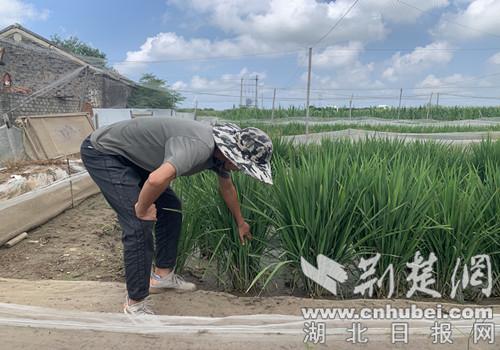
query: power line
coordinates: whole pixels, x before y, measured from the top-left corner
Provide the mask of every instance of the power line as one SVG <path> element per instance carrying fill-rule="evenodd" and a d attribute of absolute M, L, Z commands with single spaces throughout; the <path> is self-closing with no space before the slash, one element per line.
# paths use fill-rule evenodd
<path fill-rule="evenodd" d="M 396 100 L 398 96 L 394 95 L 355 95 L 352 100 Z M 467 95 L 449 92 L 439 94 L 442 96 L 477 99 L 500 100 L 500 97 L 490 96 Z M 225 94 L 203 91 L 184 90 L 176 90 L 176 91 L 190 94 L 194 94 L 221 97 L 240 98 L 237 95 Z M 351 95 L 322 95 L 312 97 L 313 100 L 330 101 L 334 101 L 345 100 L 351 98 Z M 404 100 L 424 100 L 428 99 L 428 94 L 421 94 L 419 95 L 405 95 Z M 281 101 L 303 101 L 303 97 L 282 96 L 278 99 Z M 272 100 L 272 97 L 263 97 L 264 100 Z"/>
<path fill-rule="evenodd" d="M 484 90 L 500 88 L 500 85 L 490 86 L 467 86 L 445 85 L 434 85 L 427 87 L 412 87 L 390 88 L 364 88 L 360 87 L 350 88 L 311 88 L 311 91 L 399 91 L 401 88 L 405 90 L 422 90 L 453 89 L 479 89 L 484 89 Z M 277 89 L 289 91 L 305 91 L 305 88 L 293 88 L 277 87 Z M 271 90 L 273 88 L 266 88 L 267 90 Z"/>
<path fill-rule="evenodd" d="M 342 21 L 350 12 L 356 5 L 359 1 L 360 0 L 355 0 L 345 13 L 340 17 L 337 21 L 322 37 L 313 44 L 309 46 L 311 46 L 314 47 L 327 37 Z"/>
<path fill-rule="evenodd" d="M 492 33 L 476 28 L 454 21 L 450 20 L 447 20 L 442 18 L 441 20 L 445 22 L 451 23 L 457 26 L 471 30 L 485 34 L 499 38 L 500 38 L 500 35 Z M 408 3 L 402 0 L 396 0 L 400 3 L 408 7 L 421 12 L 425 14 L 426 11 L 418 7 Z"/>
<path fill-rule="evenodd" d="M 186 58 L 157 59 L 155 60 L 108 60 L 108 63 L 114 63 L 122 65 L 129 65 L 141 63 L 153 64 L 157 64 L 174 62 L 222 60 L 241 59 L 260 56 L 289 55 L 296 54 L 304 51 L 303 50 L 279 51 L 271 52 L 267 53 L 265 52 L 253 54 L 247 54 L 224 56 L 210 56 Z M 465 52 L 492 51 L 499 51 L 500 47 L 482 48 L 427 48 L 423 47 L 418 49 L 420 51 L 442 52 L 443 51 L 459 52 L 461 51 Z M 361 50 L 357 49 L 340 48 L 336 48 L 335 52 L 355 52 L 359 51 L 370 52 L 393 52 L 414 51 L 416 48 L 365 48 Z M 335 53 L 331 56 L 338 57 L 350 56 L 350 54 Z M 324 47 L 316 47 L 320 49 L 325 49 L 331 46 L 326 46 Z M 86 58 L 83 56 L 79 58 Z"/>

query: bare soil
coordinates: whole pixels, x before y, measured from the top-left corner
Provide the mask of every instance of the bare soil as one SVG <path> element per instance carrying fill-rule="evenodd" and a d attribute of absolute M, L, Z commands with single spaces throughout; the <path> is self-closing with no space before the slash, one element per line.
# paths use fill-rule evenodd
<path fill-rule="evenodd" d="M 271 332 L 255 334 L 247 333 L 217 333 L 209 329 L 189 334 L 182 332 L 143 334 L 126 332 L 121 333 L 79 329 L 69 329 L 26 326 L 7 324 L 0 325 L 1 342 L 0 349 L 66 349 L 144 349 L 148 348 L 175 349 L 324 349 L 370 349 L 379 350 L 391 348 L 401 348 L 417 350 L 429 349 L 496 349 L 498 344 L 468 344 L 467 334 L 457 333 L 453 343 L 441 346 L 433 344 L 426 327 L 415 324 L 422 331 L 411 335 L 410 345 L 391 346 L 388 335 L 370 335 L 368 344 L 354 345 L 346 342 L 348 335 L 346 329 L 352 324 L 345 320 L 340 320 L 330 326 L 335 335 L 328 335 L 326 344 L 303 344 L 304 335 L 300 332 L 303 323 L 297 325 L 299 331 L 292 334 Z M 198 316 L 221 317 L 239 315 L 276 314 L 300 316 L 300 307 L 344 307 L 348 308 L 375 307 L 383 307 L 388 301 L 380 300 L 350 300 L 340 301 L 307 299 L 287 296 L 277 297 L 240 297 L 227 293 L 199 290 L 185 293 L 171 291 L 152 295 L 155 310 L 159 315 L 178 316 Z M 119 313 L 124 296 L 124 284 L 116 282 L 72 281 L 35 281 L 7 279 L 0 278 L 0 301 L 23 305 L 47 307 L 58 310 Z M 391 307 L 406 307 L 414 303 L 407 300 L 391 300 Z M 391 329 L 387 322 L 371 324 L 372 329 Z M 434 303 L 415 302 L 420 307 L 431 307 Z M 99 314 L 93 314 L 91 322 L 100 323 Z M 29 320 L 31 315 L 23 315 L 23 320 Z M 450 308 L 451 304 L 444 304 L 443 310 Z M 225 322 L 233 322 L 234 317 Z M 60 320 L 69 320 L 61 316 Z"/>
<path fill-rule="evenodd" d="M 77 207 L 66 211 L 49 222 L 29 232 L 29 237 L 17 245 L 8 249 L 4 248 L 0 249 L 0 277 L 19 278 L 32 280 L 47 279 L 67 280 L 116 281 L 124 281 L 122 258 L 121 234 L 116 222 L 116 216 L 114 212 L 107 204 L 101 194 L 90 198 Z"/>

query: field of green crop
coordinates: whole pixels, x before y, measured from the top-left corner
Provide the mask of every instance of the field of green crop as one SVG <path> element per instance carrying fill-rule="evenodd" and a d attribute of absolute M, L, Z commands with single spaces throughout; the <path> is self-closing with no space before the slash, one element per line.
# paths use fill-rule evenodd
<path fill-rule="evenodd" d="M 422 119 L 431 118 L 437 120 L 455 120 L 500 117 L 500 107 L 469 107 L 455 106 L 451 107 L 443 106 L 432 106 L 430 110 L 427 106 L 411 107 L 403 107 L 399 110 L 395 108 L 386 109 L 374 107 L 360 108 L 353 108 L 351 112 L 349 108 L 317 107 L 310 106 L 310 117 L 329 118 L 366 117 L 392 119 Z M 209 110 L 200 110 L 196 113 L 201 116 L 210 116 L 230 120 L 266 119 L 267 120 L 271 119 L 272 111 L 269 109 L 235 108 L 221 111 Z M 274 114 L 274 118 L 278 119 L 283 118 L 300 117 L 304 117 L 306 114 L 305 108 L 292 107 L 286 108 L 277 108 Z"/>
<path fill-rule="evenodd" d="M 317 254 L 322 254 L 344 265 L 349 272 L 351 286 L 359 283 L 360 271 L 357 266 L 361 258 L 381 254 L 375 276 L 380 277 L 392 263 L 395 279 L 395 295 L 403 297 L 409 288 L 407 265 L 419 250 L 426 260 L 432 251 L 439 260 L 432 266 L 434 282 L 430 287 L 448 298 L 452 291 L 452 278 L 457 259 L 470 265 L 471 257 L 488 254 L 492 260 L 493 295 L 500 296 L 500 142 L 484 142 L 465 149 L 433 143 L 419 143 L 405 144 L 397 141 L 368 140 L 356 143 L 339 141 L 313 145 L 293 146 L 275 141 L 273 160 L 274 185 L 270 187 L 241 174 L 233 174 L 245 217 L 252 227 L 254 240 L 241 247 L 232 218 L 217 193 L 216 175 L 202 174 L 177 180 L 174 186 L 184 202 L 184 224 L 178 269 L 182 269 L 188 256 L 202 256 L 210 262 L 222 284 L 228 289 L 243 292 L 258 292 L 273 285 L 278 276 L 287 278 L 289 285 L 313 296 L 325 294 L 324 290 L 301 273 L 301 256 L 315 266 Z M 481 297 L 480 286 L 457 290 L 459 299 L 473 300 Z M 375 288 L 376 297 L 388 296 L 387 283 Z M 462 276 L 460 267 L 456 280 Z"/>

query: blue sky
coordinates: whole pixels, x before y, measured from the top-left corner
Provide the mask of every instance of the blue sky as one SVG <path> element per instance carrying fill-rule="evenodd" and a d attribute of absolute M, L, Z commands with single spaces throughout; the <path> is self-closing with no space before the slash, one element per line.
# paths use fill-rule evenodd
<path fill-rule="evenodd" d="M 123 74 L 137 81 L 143 73 L 152 72 L 187 97 L 183 105 L 190 108 L 197 100 L 200 107 L 228 108 L 239 104 L 240 82 L 244 78 L 244 99 L 255 97 L 255 76 L 259 75 L 258 88 L 259 104 L 269 107 L 272 102 L 273 89 L 277 87 L 277 105 L 304 105 L 307 71 L 307 48 L 313 46 L 313 74 L 311 100 L 314 105 L 347 105 L 352 94 L 356 105 L 398 105 L 399 89 L 403 87 L 403 105 L 426 104 L 432 92 L 434 104 L 439 92 L 441 105 L 498 105 L 500 100 L 500 25 L 500 0 L 361 0 L 348 12 L 354 0 L 321 1 L 309 0 L 151 0 L 147 1 L 117 0 L 98 1 L 20 0 L 0 0 L 0 23 L 2 27 L 17 22 L 47 38 L 54 34 L 66 37 L 73 35 L 105 52 L 111 64 Z M 329 35 L 319 41 L 346 12 L 348 13 Z"/>

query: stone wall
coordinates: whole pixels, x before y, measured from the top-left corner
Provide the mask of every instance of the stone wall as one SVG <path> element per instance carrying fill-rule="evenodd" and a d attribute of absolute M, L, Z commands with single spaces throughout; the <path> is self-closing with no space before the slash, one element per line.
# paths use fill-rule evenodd
<path fill-rule="evenodd" d="M 81 108 L 81 101 L 79 98 L 71 97 L 62 98 L 56 97 L 36 97 L 28 101 L 27 100 L 28 95 L 15 93 L 0 93 L 0 114 L 8 111 L 15 107 L 17 108 L 13 113 L 9 113 L 9 118 L 12 122 L 17 116 L 40 115 L 44 114 L 65 113 L 78 112 Z"/>
<path fill-rule="evenodd" d="M 4 65 L 0 65 L 0 79 L 8 72 L 12 79 L 12 86 L 6 89 L 0 81 L 0 116 L 16 107 L 32 93 L 41 89 L 84 66 L 54 51 L 24 38 L 22 42 L 16 42 L 10 38 L 1 38 L 0 46 L 6 50 L 3 59 Z M 127 100 L 133 88 L 128 84 L 102 73 L 89 69 L 82 72 L 69 81 L 35 98 L 8 114 L 12 121 L 19 116 L 53 113 L 67 113 L 80 111 L 84 101 L 88 101 L 94 108 L 122 108 L 127 107 Z M 0 126 L 4 123 L 0 118 Z"/>

